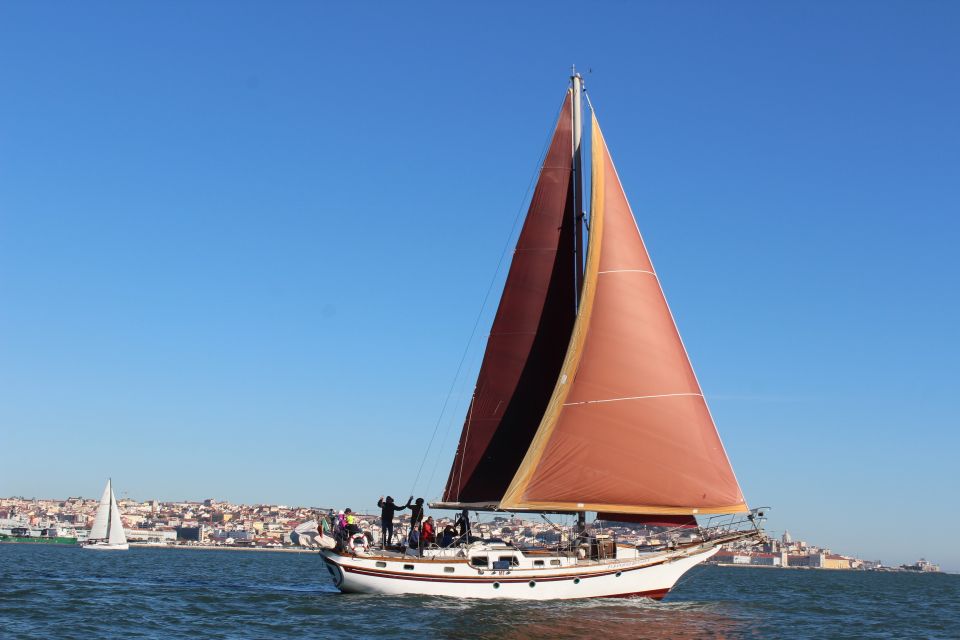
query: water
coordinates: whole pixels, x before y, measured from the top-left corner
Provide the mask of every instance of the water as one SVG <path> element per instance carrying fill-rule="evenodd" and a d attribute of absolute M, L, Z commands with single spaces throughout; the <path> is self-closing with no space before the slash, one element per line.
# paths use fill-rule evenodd
<path fill-rule="evenodd" d="M 77 548 L 33 545 L 0 545 L 0 638 L 219 638 L 396 638 L 401 637 L 470 638 L 960 638 L 960 576 L 702 567 L 693 570 L 664 601 L 632 600 L 600 600 L 544 603 L 465 601 L 444 598 L 338 595 L 317 554 L 163 549 L 132 549 L 128 552 L 91 552 Z"/>

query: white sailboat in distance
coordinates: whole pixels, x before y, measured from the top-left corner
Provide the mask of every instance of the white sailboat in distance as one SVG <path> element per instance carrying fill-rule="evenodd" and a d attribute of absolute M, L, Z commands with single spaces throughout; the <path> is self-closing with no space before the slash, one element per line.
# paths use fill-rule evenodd
<path fill-rule="evenodd" d="M 95 550 L 127 550 L 129 546 L 123 528 L 122 520 L 112 488 L 112 479 L 109 478 L 101 498 L 89 536 L 84 548 Z"/>

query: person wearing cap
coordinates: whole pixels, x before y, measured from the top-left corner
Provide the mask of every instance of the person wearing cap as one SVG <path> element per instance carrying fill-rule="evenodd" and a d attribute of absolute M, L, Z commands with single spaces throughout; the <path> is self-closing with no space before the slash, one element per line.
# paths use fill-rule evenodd
<path fill-rule="evenodd" d="M 333 528 L 333 536 L 339 545 L 346 544 L 347 540 L 346 517 L 343 510 L 339 510 L 332 516 Z"/>
<path fill-rule="evenodd" d="M 385 548 L 388 544 L 392 543 L 393 529 L 393 522 L 396 511 L 401 511 L 407 508 L 409 504 L 401 506 L 396 504 L 391 495 L 385 498 L 382 495 L 378 501 L 377 506 L 381 508 L 381 520 L 382 546 Z"/>

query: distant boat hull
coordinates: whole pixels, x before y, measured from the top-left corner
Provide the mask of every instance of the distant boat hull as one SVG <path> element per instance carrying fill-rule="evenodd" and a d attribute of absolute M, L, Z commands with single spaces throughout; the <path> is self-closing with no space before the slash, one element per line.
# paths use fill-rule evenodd
<path fill-rule="evenodd" d="M 715 554 L 719 548 L 711 547 L 692 550 L 668 552 L 644 557 L 562 567 L 515 569 L 504 571 L 478 569 L 461 560 L 428 559 L 366 556 L 356 557 L 331 551 L 321 552 L 337 587 L 344 593 L 395 595 L 411 594 L 485 599 L 555 600 L 612 597 L 644 597 L 660 600 L 670 591 L 683 574 Z"/>
<path fill-rule="evenodd" d="M 127 543 L 116 544 L 104 543 L 88 543 L 83 546 L 84 549 L 103 551 L 120 551 L 129 549 L 129 544 Z"/>
<path fill-rule="evenodd" d="M 5 534 L 0 534 L 0 543 L 15 543 L 38 544 L 76 545 L 78 541 L 76 537 L 52 536 L 17 536 Z"/>

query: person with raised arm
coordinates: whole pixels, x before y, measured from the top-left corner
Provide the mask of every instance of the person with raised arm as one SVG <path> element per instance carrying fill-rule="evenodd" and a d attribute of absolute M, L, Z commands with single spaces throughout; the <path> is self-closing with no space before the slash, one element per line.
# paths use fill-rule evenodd
<path fill-rule="evenodd" d="M 382 495 L 378 501 L 377 506 L 381 508 L 381 521 L 382 545 L 385 549 L 392 542 L 393 530 L 393 521 L 396 512 L 406 509 L 409 505 L 409 499 L 407 505 L 400 506 L 396 504 L 391 495 L 385 498 Z"/>

